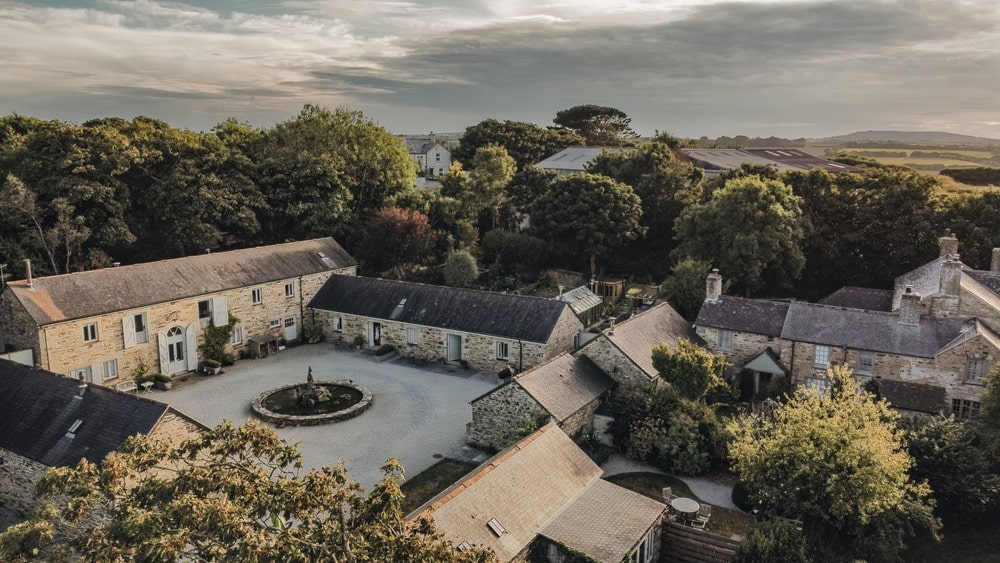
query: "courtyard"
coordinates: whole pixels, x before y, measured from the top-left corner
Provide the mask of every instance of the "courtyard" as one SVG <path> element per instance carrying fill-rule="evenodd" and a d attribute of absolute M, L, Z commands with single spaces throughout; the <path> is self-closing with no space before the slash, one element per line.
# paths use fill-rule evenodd
<path fill-rule="evenodd" d="M 148 398 L 168 403 L 183 413 L 209 426 L 228 420 L 240 424 L 253 417 L 250 402 L 262 392 L 291 383 L 304 383 L 310 365 L 316 382 L 347 378 L 370 390 L 375 398 L 371 408 L 357 418 L 321 426 L 276 428 L 278 435 L 289 442 L 298 443 L 307 469 L 343 461 L 350 476 L 368 490 L 381 478 L 380 468 L 388 457 L 395 457 L 402 462 L 407 476 L 413 476 L 434 464 L 440 456 L 466 459 L 476 454 L 464 446 L 465 427 L 473 415 L 469 401 L 497 386 L 497 374 L 476 373 L 438 364 L 417 367 L 402 358 L 380 361 L 373 355 L 324 343 L 286 349 L 263 359 L 239 361 L 219 375 L 189 375 L 188 380 L 167 391 L 149 391 Z"/>

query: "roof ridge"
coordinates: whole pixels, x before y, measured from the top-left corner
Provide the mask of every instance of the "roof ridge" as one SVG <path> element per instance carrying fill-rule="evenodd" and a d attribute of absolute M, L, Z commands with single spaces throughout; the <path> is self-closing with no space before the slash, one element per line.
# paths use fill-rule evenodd
<path fill-rule="evenodd" d="M 388 284 L 403 285 L 414 285 L 439 289 L 443 290 L 464 292 L 476 294 L 486 294 L 498 296 L 505 296 L 549 302 L 553 302 L 567 304 L 557 299 L 536 296 L 469 288 L 456 287 L 422 282 L 417 282 L 402 280 L 394 280 L 385 278 L 366 276 L 343 276 L 357 279 L 374 280 Z"/>

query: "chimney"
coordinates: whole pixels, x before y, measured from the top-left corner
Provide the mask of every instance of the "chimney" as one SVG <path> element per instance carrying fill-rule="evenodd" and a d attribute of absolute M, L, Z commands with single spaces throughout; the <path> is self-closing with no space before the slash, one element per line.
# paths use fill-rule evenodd
<path fill-rule="evenodd" d="M 992 272 L 1000 272 L 1000 248 L 992 248 L 991 268 L 990 268 Z"/>
<path fill-rule="evenodd" d="M 920 302 L 920 295 L 914 292 L 912 285 L 907 285 L 904 292 L 900 297 L 899 310 L 898 308 L 899 320 L 899 324 L 911 326 L 918 326 L 919 322 L 921 309 Z"/>
<path fill-rule="evenodd" d="M 611 319 L 610 327 L 608 333 L 610 335 L 614 335 L 615 321 L 615 317 Z"/>
<path fill-rule="evenodd" d="M 712 269 L 711 273 L 707 276 L 706 283 L 706 294 L 705 301 L 711 303 L 717 302 L 721 293 L 722 279 L 718 269 Z"/>
<path fill-rule="evenodd" d="M 951 254 L 942 264 L 940 280 L 939 291 L 942 295 L 957 297 L 959 295 L 961 276 L 961 268 L 962 264 L 957 254 Z"/>
<path fill-rule="evenodd" d="M 30 259 L 24 259 L 26 271 L 27 288 L 33 288 L 32 272 L 31 267 L 31 263 Z"/>
<path fill-rule="evenodd" d="M 944 234 L 945 235 L 939 238 L 939 250 L 940 248 L 939 256 L 955 255 L 958 254 L 958 239 L 952 235 L 950 229 L 946 229 Z"/>
<path fill-rule="evenodd" d="M 557 299 L 561 299 L 563 295 L 564 287 L 561 285 L 557 285 L 558 289 L 558 294 Z"/>

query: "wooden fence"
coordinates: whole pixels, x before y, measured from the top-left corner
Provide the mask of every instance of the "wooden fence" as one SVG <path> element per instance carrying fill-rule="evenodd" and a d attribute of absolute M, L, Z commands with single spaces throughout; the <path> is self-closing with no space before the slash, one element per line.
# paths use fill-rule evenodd
<path fill-rule="evenodd" d="M 661 553 L 661 561 L 666 562 L 691 563 L 706 563 L 731 562 L 739 545 L 738 541 L 702 530 L 696 529 L 684 524 L 667 520 L 664 523 Z"/>

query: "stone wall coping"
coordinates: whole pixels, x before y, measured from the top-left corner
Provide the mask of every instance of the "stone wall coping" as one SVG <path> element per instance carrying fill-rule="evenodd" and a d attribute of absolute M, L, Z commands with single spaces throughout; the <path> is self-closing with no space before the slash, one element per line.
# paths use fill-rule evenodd
<path fill-rule="evenodd" d="M 258 417 L 279 427 L 286 426 L 309 426 L 325 424 L 349 419 L 358 416 L 370 407 L 373 401 L 373 396 L 370 390 L 349 380 L 340 379 L 329 381 L 316 381 L 315 385 L 336 385 L 356 389 L 362 393 L 362 397 L 359 402 L 347 408 L 336 412 L 313 415 L 289 415 L 276 413 L 265 408 L 262 403 L 269 395 L 288 389 L 299 387 L 302 383 L 289 384 L 266 391 L 254 399 L 252 403 L 252 409 Z"/>

